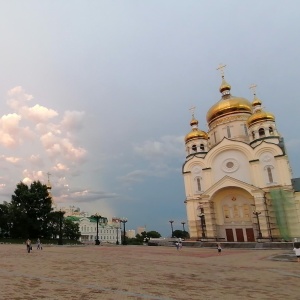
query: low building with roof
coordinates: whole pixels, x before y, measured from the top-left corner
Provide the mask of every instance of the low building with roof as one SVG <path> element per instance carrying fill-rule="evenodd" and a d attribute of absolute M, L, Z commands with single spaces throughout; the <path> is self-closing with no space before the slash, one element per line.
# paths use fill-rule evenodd
<path fill-rule="evenodd" d="M 97 222 L 96 218 L 92 216 L 88 217 L 74 216 L 67 216 L 66 219 L 70 220 L 78 224 L 79 224 L 79 229 L 81 234 L 80 241 L 84 243 L 94 243 L 97 238 Z M 109 223 L 107 217 L 100 217 L 98 225 L 98 232 L 99 240 L 103 243 L 109 243 L 116 244 L 118 240 L 121 244 L 121 230 L 118 223 L 113 222 Z"/>

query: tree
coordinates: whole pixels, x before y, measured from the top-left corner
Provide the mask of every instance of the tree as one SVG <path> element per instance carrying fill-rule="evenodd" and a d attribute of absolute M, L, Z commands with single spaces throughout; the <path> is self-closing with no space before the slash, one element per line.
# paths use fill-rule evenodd
<path fill-rule="evenodd" d="M 186 231 L 179 230 L 175 230 L 173 234 L 174 237 L 181 238 L 189 238 L 189 233 Z"/>
<path fill-rule="evenodd" d="M 2 203 L 4 204 L 0 204 L 0 237 L 9 237 L 12 223 L 11 220 L 10 207 L 8 203 L 6 202 Z"/>
<path fill-rule="evenodd" d="M 63 235 L 66 239 L 77 240 L 80 238 L 81 234 L 79 228 L 79 224 L 76 223 L 69 219 L 64 219 L 63 224 Z"/>
<path fill-rule="evenodd" d="M 52 210 L 52 200 L 48 192 L 47 186 L 42 184 L 40 181 L 35 181 L 29 186 L 21 182 L 17 186 L 12 196 L 12 200 L 10 205 L 12 222 L 11 235 L 12 237 L 21 238 L 29 238 L 46 237 L 49 235 L 48 228 L 51 218 L 50 218 Z"/>
<path fill-rule="evenodd" d="M 148 232 L 147 233 L 147 237 L 150 238 L 160 238 L 161 236 L 161 234 L 159 232 L 155 231 L 150 231 Z"/>

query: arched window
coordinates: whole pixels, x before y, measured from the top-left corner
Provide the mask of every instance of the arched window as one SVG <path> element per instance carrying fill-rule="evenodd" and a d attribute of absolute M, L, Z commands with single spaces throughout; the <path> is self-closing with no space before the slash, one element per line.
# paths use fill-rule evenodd
<path fill-rule="evenodd" d="M 200 177 L 197 177 L 196 179 L 197 187 L 197 191 L 201 191 L 201 182 Z"/>
<path fill-rule="evenodd" d="M 271 167 L 267 167 L 267 171 L 268 177 L 270 183 L 273 183 L 273 177 Z"/>
<path fill-rule="evenodd" d="M 198 146 L 194 145 L 193 144 L 192 149 L 195 153 L 197 151 L 197 147 Z"/>
<path fill-rule="evenodd" d="M 205 147 L 204 149 L 204 144 L 200 144 L 200 149 L 204 151 Z"/>
<path fill-rule="evenodd" d="M 230 128 L 231 127 L 227 126 L 227 137 L 230 138 L 231 138 L 231 133 Z"/>
<path fill-rule="evenodd" d="M 255 133 L 256 132 L 252 131 L 252 138 L 255 139 Z"/>
<path fill-rule="evenodd" d="M 272 169 L 274 169 L 274 167 L 269 165 L 270 166 L 265 166 L 265 168 L 264 168 L 266 171 L 267 175 L 268 183 L 274 183 L 274 178 Z"/>
<path fill-rule="evenodd" d="M 269 133 L 270 135 L 274 135 L 274 132 L 272 127 L 269 127 Z"/>
<path fill-rule="evenodd" d="M 260 128 L 259 131 L 259 137 L 265 137 L 265 132 L 264 128 Z"/>

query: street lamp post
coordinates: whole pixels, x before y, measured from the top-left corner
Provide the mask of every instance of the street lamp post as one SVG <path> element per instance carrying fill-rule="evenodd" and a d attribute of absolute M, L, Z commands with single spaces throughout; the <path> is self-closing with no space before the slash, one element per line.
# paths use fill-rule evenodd
<path fill-rule="evenodd" d="M 183 232 L 185 232 L 185 222 L 184 221 L 182 222 L 181 223 L 183 227 Z"/>
<path fill-rule="evenodd" d="M 173 237 L 173 231 L 174 233 L 173 229 L 173 225 L 174 221 L 173 220 L 169 220 L 171 227 L 171 237 Z"/>
<path fill-rule="evenodd" d="M 126 236 L 125 225 L 128 220 L 126 218 L 122 218 L 120 221 L 122 224 L 123 222 L 123 239 L 122 244 L 125 245 L 126 245 Z"/>
<path fill-rule="evenodd" d="M 96 236 L 95 245 L 100 245 L 99 234 L 99 221 L 101 218 L 101 217 L 97 212 L 96 214 L 92 216 L 92 217 L 96 219 L 96 223 L 97 223 L 96 227 L 97 233 L 96 231 Z"/>
<path fill-rule="evenodd" d="M 200 205 L 200 214 L 198 215 L 200 218 L 202 233 L 202 238 L 204 238 L 205 240 L 206 236 L 206 232 L 205 234 L 206 228 L 205 218 L 204 209 L 202 205 Z"/>
<path fill-rule="evenodd" d="M 253 211 L 253 213 L 256 217 L 258 226 L 258 239 L 262 239 L 262 235 L 260 225 L 259 218 L 259 214 L 260 216 L 261 212 L 255 211 Z"/>
<path fill-rule="evenodd" d="M 117 233 L 117 239 L 116 244 L 119 245 L 119 234 L 118 236 L 119 230 L 119 226 L 116 227 Z"/>
<path fill-rule="evenodd" d="M 64 213 L 63 210 L 62 212 L 60 208 L 59 215 L 59 234 L 58 245 L 63 245 L 62 234 L 62 221 Z"/>

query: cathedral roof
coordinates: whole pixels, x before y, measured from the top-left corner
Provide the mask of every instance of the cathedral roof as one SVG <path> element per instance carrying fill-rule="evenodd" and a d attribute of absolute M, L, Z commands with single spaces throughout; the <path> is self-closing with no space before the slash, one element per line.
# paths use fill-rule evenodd
<path fill-rule="evenodd" d="M 223 75 L 222 77 L 222 81 L 221 85 L 219 89 L 222 94 L 222 98 L 207 111 L 206 117 L 208 124 L 209 124 L 217 119 L 226 115 L 245 112 L 250 114 L 252 110 L 251 105 L 251 104 L 247 99 L 239 97 L 236 97 L 232 96 L 230 92 L 231 88 L 230 84 L 228 84 L 225 80 Z"/>
<path fill-rule="evenodd" d="M 261 106 L 262 105 L 262 101 L 256 97 L 256 95 L 254 92 L 254 99 L 252 103 L 253 110 L 253 114 L 249 117 L 247 121 L 247 125 L 250 126 L 259 122 L 261 122 L 270 121 L 275 122 L 275 117 L 272 113 L 264 111 Z"/>
<path fill-rule="evenodd" d="M 191 140 L 196 139 L 208 139 L 208 134 L 204 131 L 198 129 L 198 119 L 197 121 L 194 117 L 194 115 L 192 115 L 192 121 L 191 119 L 190 124 L 192 128 L 191 132 L 188 133 L 185 137 L 185 143 L 186 143 Z"/>

